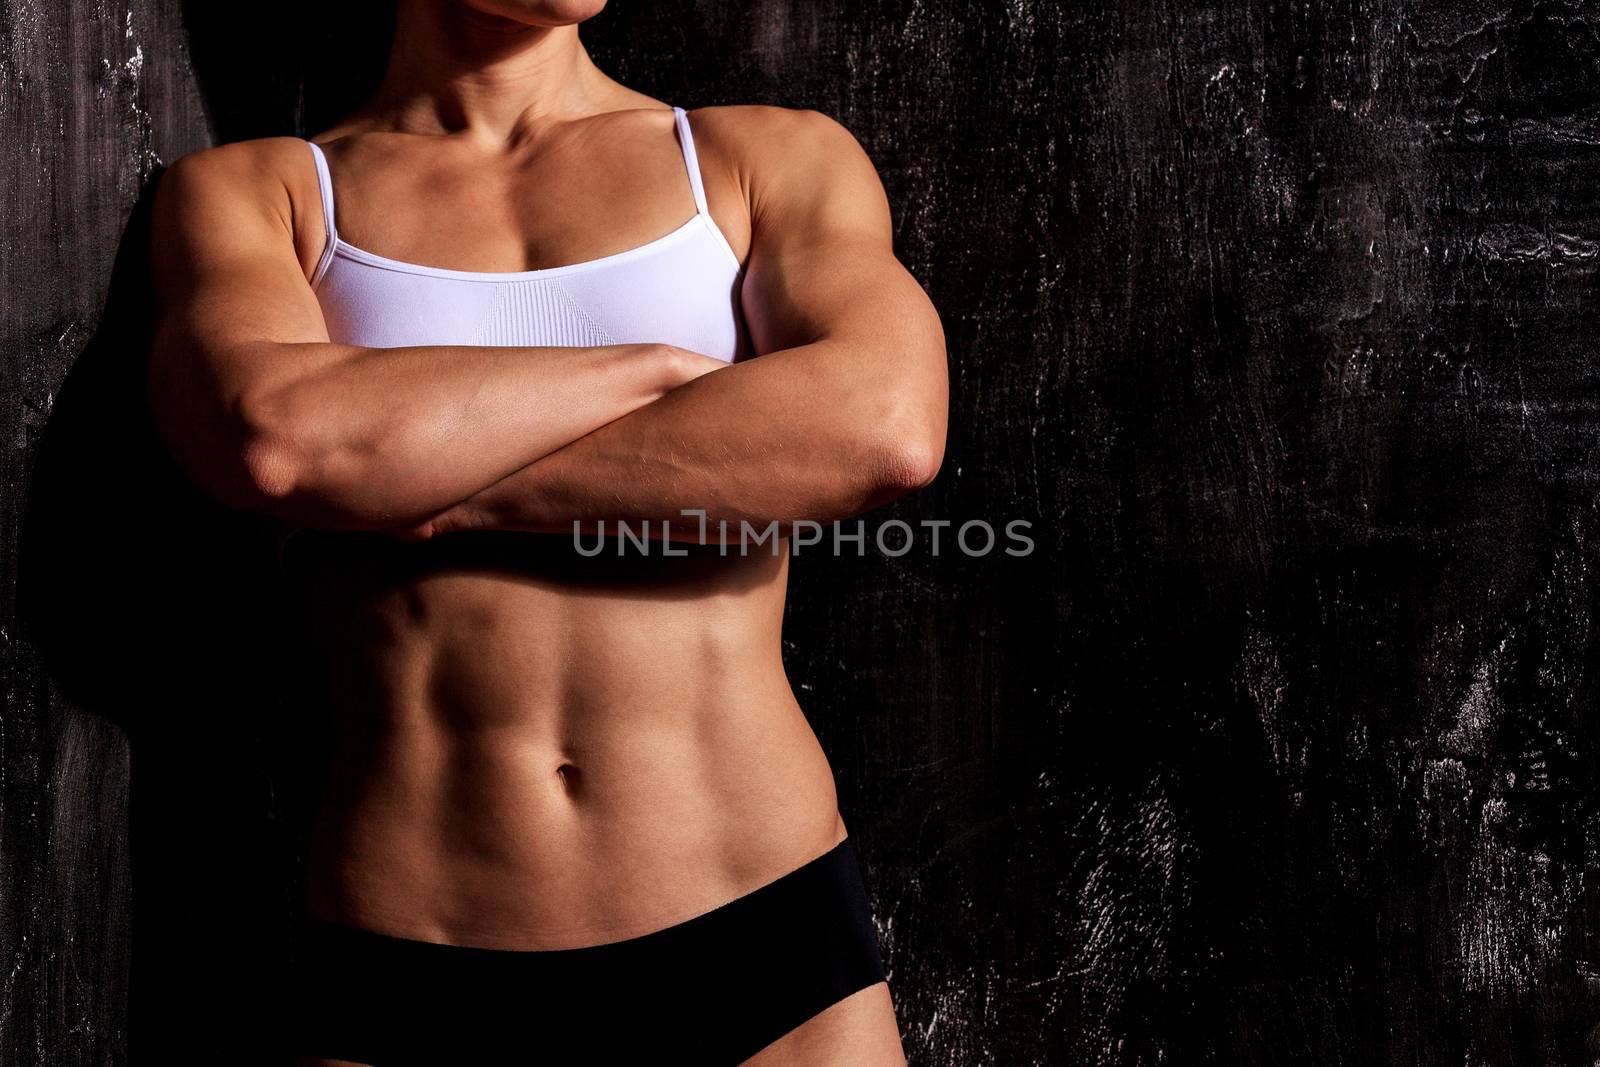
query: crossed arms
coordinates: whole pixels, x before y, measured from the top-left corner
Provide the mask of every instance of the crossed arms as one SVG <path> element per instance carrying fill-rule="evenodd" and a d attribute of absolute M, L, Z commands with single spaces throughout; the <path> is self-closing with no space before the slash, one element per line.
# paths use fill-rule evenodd
<path fill-rule="evenodd" d="M 947 403 L 944 336 L 931 302 L 893 255 L 888 204 L 869 159 L 846 130 L 816 112 L 747 108 L 732 157 L 751 209 L 752 239 L 742 297 L 745 320 L 759 357 L 731 365 L 665 345 L 539 348 L 443 346 L 373 349 L 332 343 L 295 248 L 291 199 L 284 179 L 304 145 L 289 138 L 226 146 L 179 160 L 158 190 L 152 256 L 160 308 L 150 367 L 150 400 L 163 440 L 190 477 L 225 503 L 307 526 L 423 537 L 459 529 L 567 530 L 575 520 L 684 521 L 683 510 L 703 510 L 709 522 L 829 521 L 860 513 L 933 480 L 943 454 Z"/>

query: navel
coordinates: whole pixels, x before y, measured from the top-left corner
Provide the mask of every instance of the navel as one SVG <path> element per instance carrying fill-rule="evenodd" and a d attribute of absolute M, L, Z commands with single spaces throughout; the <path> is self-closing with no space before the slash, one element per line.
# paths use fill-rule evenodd
<path fill-rule="evenodd" d="M 580 778 L 580 771 L 576 764 L 569 762 L 563 762 L 555 769 L 558 779 L 565 790 L 570 793 L 575 792 L 578 786 Z"/>

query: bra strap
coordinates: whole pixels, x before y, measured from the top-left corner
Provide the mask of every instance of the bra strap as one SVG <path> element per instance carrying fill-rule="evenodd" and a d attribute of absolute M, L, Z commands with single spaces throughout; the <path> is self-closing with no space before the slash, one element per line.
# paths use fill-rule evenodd
<path fill-rule="evenodd" d="M 311 280 L 313 288 L 318 283 L 325 272 L 333 256 L 338 239 L 335 218 L 333 193 L 331 176 L 325 156 L 320 146 L 308 140 L 315 162 L 324 217 L 326 241 L 325 246 Z"/>
<path fill-rule="evenodd" d="M 702 177 L 686 111 L 681 107 L 673 106 L 680 144 L 692 189 L 698 214 L 709 217 L 709 210 L 704 190 Z"/>

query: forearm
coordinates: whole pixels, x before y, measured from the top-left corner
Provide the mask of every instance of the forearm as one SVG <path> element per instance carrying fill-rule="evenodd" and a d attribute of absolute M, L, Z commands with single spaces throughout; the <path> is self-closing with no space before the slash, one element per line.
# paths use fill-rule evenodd
<path fill-rule="evenodd" d="M 653 345 L 531 348 L 457 346 L 369 349 L 311 344 L 276 347 L 261 357 L 301 362 L 309 368 L 275 388 L 261 390 L 241 403 L 245 437 L 241 456 L 264 509 L 304 525 L 350 529 L 387 527 L 424 518 L 491 485 L 525 465 L 658 398 L 685 380 L 683 352 Z"/>
<path fill-rule="evenodd" d="M 841 342 L 823 341 L 768 354 L 697 380 L 528 465 L 436 517 L 421 530 L 429 534 L 464 529 L 570 530 L 573 523 L 673 521 L 675 537 L 697 522 L 684 511 L 704 511 L 707 524 L 827 522 L 866 511 L 930 480 L 937 471 L 945 437 L 941 386 L 918 389 L 893 359 L 862 360 Z"/>

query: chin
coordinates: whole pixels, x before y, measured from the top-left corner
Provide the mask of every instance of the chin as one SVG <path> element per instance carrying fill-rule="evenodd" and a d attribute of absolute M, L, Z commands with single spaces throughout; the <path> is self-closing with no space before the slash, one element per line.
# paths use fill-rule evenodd
<path fill-rule="evenodd" d="M 571 25 L 587 20 L 600 12 L 606 5 L 606 0 L 465 0 L 465 6 L 484 14 L 496 16 L 528 25 L 547 26 Z"/>

